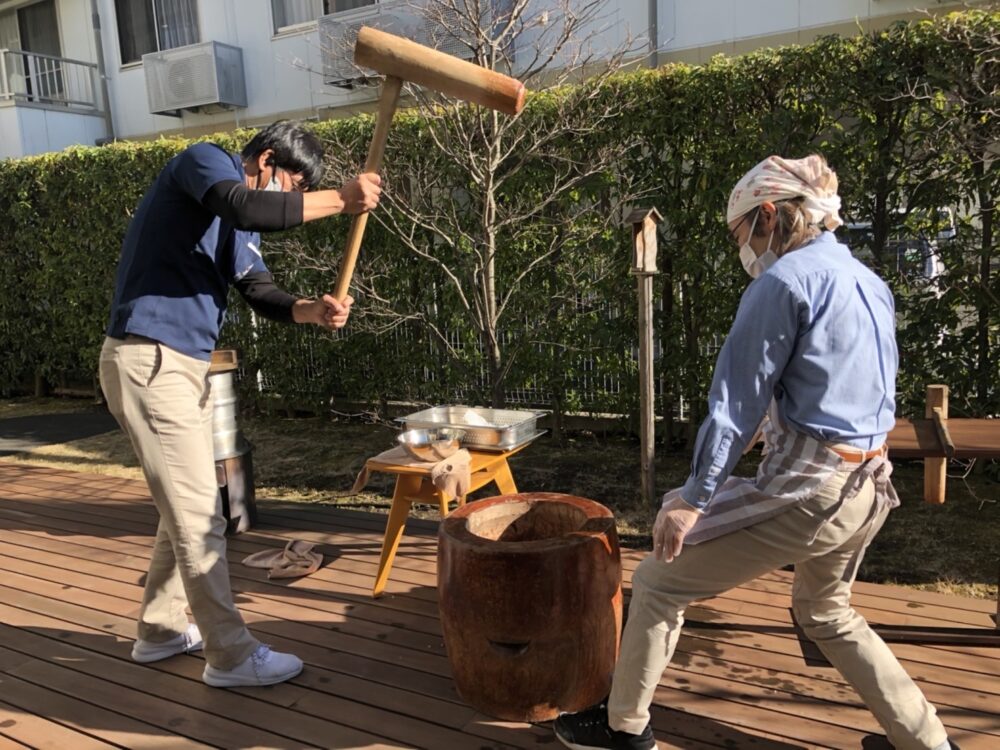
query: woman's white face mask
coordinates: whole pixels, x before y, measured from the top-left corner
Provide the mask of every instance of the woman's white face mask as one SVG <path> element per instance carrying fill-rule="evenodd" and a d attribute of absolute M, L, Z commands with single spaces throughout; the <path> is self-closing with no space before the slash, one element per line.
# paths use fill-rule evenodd
<path fill-rule="evenodd" d="M 761 256 L 757 256 L 750 243 L 760 212 L 758 211 L 751 225 L 747 240 L 740 248 L 740 260 L 745 270 L 752 278 L 756 278 L 766 271 L 779 258 L 771 249 L 771 244 L 773 240 L 773 230 L 769 238 L 767 249 Z"/>

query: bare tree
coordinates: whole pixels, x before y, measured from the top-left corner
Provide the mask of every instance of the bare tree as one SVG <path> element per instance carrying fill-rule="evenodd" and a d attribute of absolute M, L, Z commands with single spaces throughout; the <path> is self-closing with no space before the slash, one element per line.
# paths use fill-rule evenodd
<path fill-rule="evenodd" d="M 373 216 L 415 260 L 412 295 L 386 289 L 386 279 L 400 275 L 372 238 L 367 238 L 354 284 L 364 301 L 355 327 L 383 333 L 402 324 L 426 331 L 443 357 L 468 360 L 469 345 L 475 348 L 486 379 L 481 396 L 499 407 L 505 401 L 505 382 L 517 357 L 543 344 L 528 325 L 514 327 L 523 334 L 511 335 L 504 327 L 517 316 L 532 314 L 544 319 L 561 300 L 540 300 L 526 288 L 566 259 L 563 250 L 568 242 L 578 248 L 619 227 L 624 206 L 636 201 L 636 192 L 622 168 L 637 144 L 619 131 L 630 106 L 625 91 L 618 91 L 612 76 L 640 51 L 629 35 L 620 32 L 604 0 L 414 0 L 408 11 L 421 19 L 432 45 L 454 52 L 482 66 L 516 76 L 532 91 L 526 110 L 512 117 L 484 108 L 443 100 L 421 89 L 408 91 L 419 115 L 398 114 L 386 154 L 384 203 Z M 477 341 L 459 342 L 440 308 L 447 299 L 448 310 L 459 310 Z M 347 144 L 331 149 L 334 170 L 345 174 L 357 169 L 357 143 L 352 156 Z M 624 249 L 620 270 L 627 268 Z"/>

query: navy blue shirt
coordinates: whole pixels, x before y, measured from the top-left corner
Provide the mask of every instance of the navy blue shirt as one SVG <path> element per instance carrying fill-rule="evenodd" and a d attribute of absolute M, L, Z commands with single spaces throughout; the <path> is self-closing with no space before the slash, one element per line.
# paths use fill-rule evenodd
<path fill-rule="evenodd" d="M 149 337 L 192 357 L 208 361 L 215 347 L 224 318 L 229 287 L 248 273 L 268 271 L 259 250 L 259 233 L 237 229 L 201 205 L 207 191 L 217 183 L 229 180 L 245 181 L 241 159 L 210 143 L 193 145 L 173 158 L 165 167 L 139 205 L 124 238 L 107 335 L 118 339 L 130 334 Z"/>

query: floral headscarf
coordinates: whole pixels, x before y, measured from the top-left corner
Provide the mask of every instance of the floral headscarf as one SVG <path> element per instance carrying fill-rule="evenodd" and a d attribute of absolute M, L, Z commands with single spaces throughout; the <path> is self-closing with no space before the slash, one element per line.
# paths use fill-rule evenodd
<path fill-rule="evenodd" d="M 775 202 L 800 197 L 805 199 L 803 207 L 812 225 L 822 226 L 831 231 L 840 226 L 843 222 L 839 215 L 841 200 L 837 194 L 838 180 L 823 158 L 817 155 L 811 155 L 802 159 L 787 159 L 777 156 L 771 156 L 761 162 L 743 176 L 734 188 L 728 201 L 727 222 L 743 216 L 749 211 L 766 201 Z"/>

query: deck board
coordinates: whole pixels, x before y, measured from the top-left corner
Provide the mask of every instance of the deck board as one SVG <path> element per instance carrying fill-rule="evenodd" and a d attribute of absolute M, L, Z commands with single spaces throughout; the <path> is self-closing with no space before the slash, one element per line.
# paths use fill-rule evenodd
<path fill-rule="evenodd" d="M 493 720 L 462 702 L 453 685 L 437 617 L 435 522 L 409 523 L 384 598 L 370 598 L 386 516 L 326 507 L 262 502 L 260 526 L 230 541 L 228 558 L 236 599 L 250 627 L 267 643 L 302 656 L 308 668 L 291 683 L 266 689 L 214 690 L 200 683 L 201 656 L 184 656 L 151 665 L 136 665 L 128 657 L 157 519 L 143 482 L 0 463 L 0 747 L 329 747 L 524 748 L 554 746 L 550 728 Z M 779 571 L 688 609 L 688 620 L 698 624 L 682 635 L 675 660 L 658 685 L 652 717 L 661 748 L 852 748 L 880 729 L 854 693 L 793 626 L 789 611 L 790 573 Z M 894 651 L 934 704 L 963 750 L 1000 747 L 1000 649 L 893 644 Z M 853 602 L 870 621 L 892 625 L 992 627 L 992 603 L 901 588 L 858 583 Z M 282 546 L 290 537 L 315 541 L 326 556 L 325 566 L 313 576 L 289 581 L 268 581 L 261 570 L 244 568 L 239 561 L 252 552 Z M 626 549 L 623 554 L 626 582 L 643 555 Z"/>

